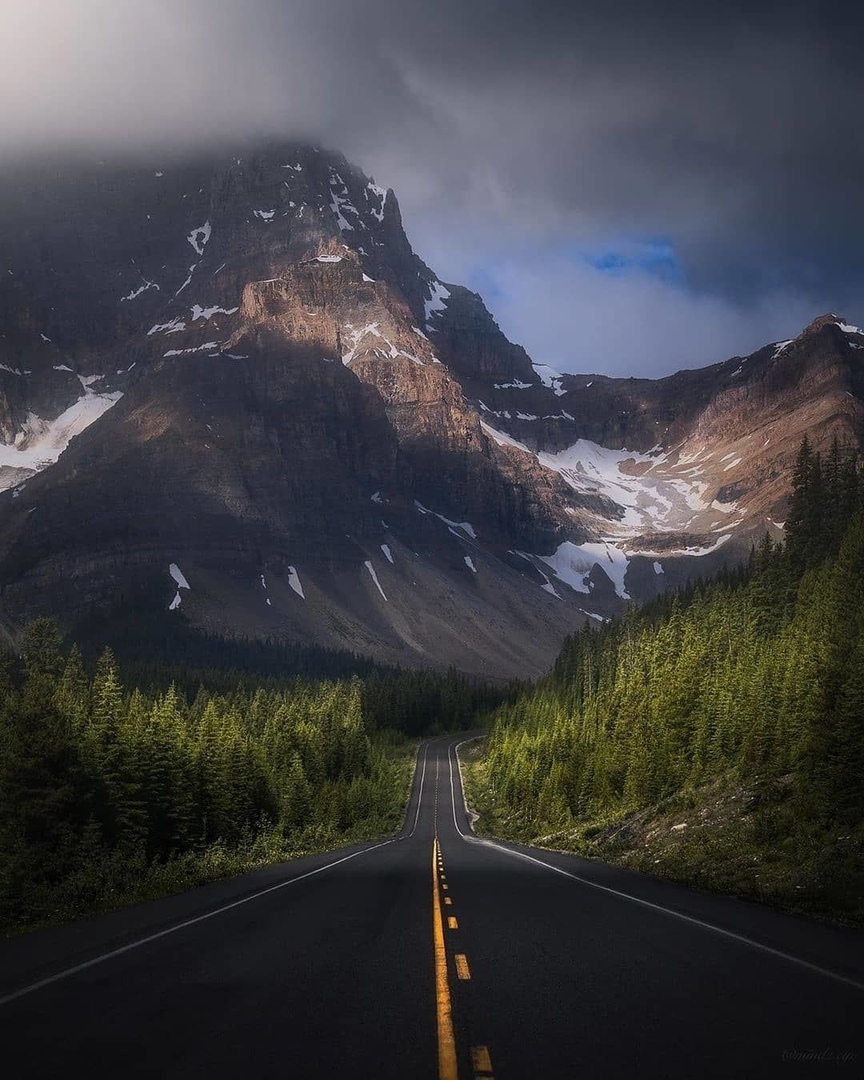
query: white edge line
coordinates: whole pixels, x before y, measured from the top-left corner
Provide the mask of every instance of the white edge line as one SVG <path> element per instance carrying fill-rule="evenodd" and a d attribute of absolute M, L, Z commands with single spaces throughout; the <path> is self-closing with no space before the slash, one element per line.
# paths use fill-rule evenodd
<path fill-rule="evenodd" d="M 514 857 L 529 861 L 579 883 L 702 928 L 786 961 L 864 992 L 864 983 L 833 971 L 724 928 L 627 893 L 592 881 L 530 855 L 517 851 L 491 840 L 464 833 L 456 821 L 452 760 L 450 766 L 454 825 L 463 839 L 489 847 Z M 462 782 L 461 765 L 458 758 L 458 749 L 462 742 L 451 747 L 457 763 L 464 800 L 464 786 Z"/>
<path fill-rule="evenodd" d="M 0 998 L 0 1007 L 24 996 L 142 946 L 231 910 L 268 894 L 309 878 L 357 857 L 366 854 L 397 841 L 400 837 L 394 837 L 353 853 L 298 876 L 282 882 L 223 906 L 134 941 L 30 984 Z M 411 835 L 416 827 L 428 751 L 427 741 L 418 797 L 418 812 Z"/>
<path fill-rule="evenodd" d="M 400 839 L 408 838 L 414 835 L 417 827 L 421 807 L 423 787 L 425 779 L 426 765 L 428 756 L 429 740 L 425 745 L 423 763 L 417 798 L 417 807 L 413 825 L 410 833 Z"/>
<path fill-rule="evenodd" d="M 470 815 L 468 810 L 460 764 L 458 757 L 458 751 L 460 747 L 468 743 L 486 737 L 485 734 L 468 738 L 450 746 L 448 755 L 450 776 L 451 797 L 454 825 L 458 833 L 465 839 L 475 839 L 462 831 L 458 824 L 456 816 L 456 804 L 454 786 L 454 776 L 452 764 L 453 756 L 456 759 L 462 796 L 466 819 L 470 822 Z"/>

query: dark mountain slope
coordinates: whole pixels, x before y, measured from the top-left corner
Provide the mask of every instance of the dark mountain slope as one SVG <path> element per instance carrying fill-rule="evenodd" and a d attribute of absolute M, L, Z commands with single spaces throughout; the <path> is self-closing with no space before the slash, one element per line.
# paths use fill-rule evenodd
<path fill-rule="evenodd" d="M 823 318 L 790 343 L 655 382 L 557 374 L 506 340 L 476 294 L 438 280 L 409 247 L 396 198 L 336 154 L 291 144 L 193 162 L 32 164 L 0 176 L 0 226 L 9 265 L 0 277 L 0 524 L 0 608 L 7 633 L 36 613 L 53 612 L 70 628 L 103 610 L 127 603 L 130 619 L 147 606 L 227 635 L 243 633 L 353 648 L 390 662 L 444 664 L 499 676 L 542 671 L 568 629 L 738 557 L 784 514 L 789 463 L 805 432 L 816 444 L 862 434 L 860 335 L 835 317 Z"/>

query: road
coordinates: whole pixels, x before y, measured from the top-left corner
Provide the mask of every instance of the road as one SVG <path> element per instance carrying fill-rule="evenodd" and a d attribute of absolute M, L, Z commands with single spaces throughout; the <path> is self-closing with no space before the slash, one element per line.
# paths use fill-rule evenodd
<path fill-rule="evenodd" d="M 0 942 L 0 1033 L 5 1077 L 314 1078 L 397 1078 L 531 1080 L 535 1078 L 747 1078 L 864 1074 L 864 936 L 698 892 L 583 859 L 477 839 L 471 834 L 454 753 L 458 739 L 448 736 L 421 746 L 405 827 L 398 838 L 315 856 L 75 924 Z"/>

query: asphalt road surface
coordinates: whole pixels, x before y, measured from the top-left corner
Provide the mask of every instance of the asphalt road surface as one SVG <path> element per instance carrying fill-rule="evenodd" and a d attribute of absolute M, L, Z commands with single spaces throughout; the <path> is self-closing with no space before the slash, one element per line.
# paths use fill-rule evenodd
<path fill-rule="evenodd" d="M 81 923 L 14 938 L 0 944 L 0 1027 L 4 1077 L 218 1078 L 424 1078 L 455 1079 L 731 1078 L 864 1076 L 864 936 L 572 857 L 476 839 L 471 834 L 453 748 L 460 739 L 448 736 L 421 746 L 405 827 L 399 837 L 293 862 Z"/>

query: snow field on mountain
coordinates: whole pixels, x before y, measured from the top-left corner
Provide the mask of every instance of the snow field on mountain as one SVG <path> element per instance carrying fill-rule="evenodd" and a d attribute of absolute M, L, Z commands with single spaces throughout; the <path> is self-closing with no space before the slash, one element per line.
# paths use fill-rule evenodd
<path fill-rule="evenodd" d="M 16 469 L 27 469 L 38 472 L 55 463 L 74 437 L 82 432 L 113 406 L 124 395 L 118 391 L 108 394 L 99 394 L 86 390 L 81 398 L 53 420 L 45 420 L 30 412 L 22 430 L 11 445 L 0 443 L 0 468 L 7 466 Z M 17 483 L 19 478 L 6 483 L 0 478 L 0 490 L 5 490 Z"/>
<path fill-rule="evenodd" d="M 575 591 L 589 595 L 591 588 L 588 579 L 595 565 L 599 566 L 614 585 L 617 596 L 628 601 L 630 596 L 626 589 L 624 582 L 629 563 L 627 555 L 619 548 L 605 541 L 587 543 L 580 545 L 567 541 L 558 546 L 554 554 L 549 556 L 536 556 L 552 570 L 555 577 Z"/>
<path fill-rule="evenodd" d="M 561 387 L 561 383 L 563 378 L 562 374 L 556 371 L 547 365 L 539 364 L 532 364 L 533 369 L 540 379 L 544 386 L 553 390 L 556 396 L 562 396 L 568 392 Z"/>
<path fill-rule="evenodd" d="M 624 582 L 631 559 L 638 556 L 702 556 L 715 551 L 732 537 L 727 532 L 709 545 L 660 551 L 626 551 L 626 541 L 644 532 L 672 532 L 685 530 L 697 515 L 711 509 L 727 514 L 737 511 L 734 504 L 707 504 L 704 498 L 708 485 L 696 478 L 702 473 L 698 466 L 682 472 L 678 467 L 685 459 L 671 460 L 672 455 L 616 450 L 582 439 L 558 453 L 535 452 L 521 442 L 481 421 L 481 427 L 497 444 L 530 454 L 543 466 L 559 474 L 567 484 L 579 493 L 593 492 L 609 499 L 624 511 L 620 519 L 607 514 L 611 535 L 599 541 L 579 545 L 569 541 L 561 544 L 551 556 L 521 554 L 539 570 L 538 560 L 550 568 L 556 578 L 577 592 L 590 593 L 589 576 L 595 565 L 610 579 L 620 599 L 631 599 Z M 541 588 L 558 596 L 548 579 Z M 734 458 L 726 470 L 741 463 L 734 453 L 726 456 Z M 662 565 L 654 562 L 655 574 L 664 573 Z M 638 476 L 628 470 L 641 468 Z M 669 475 L 674 468 L 678 475 Z"/>

